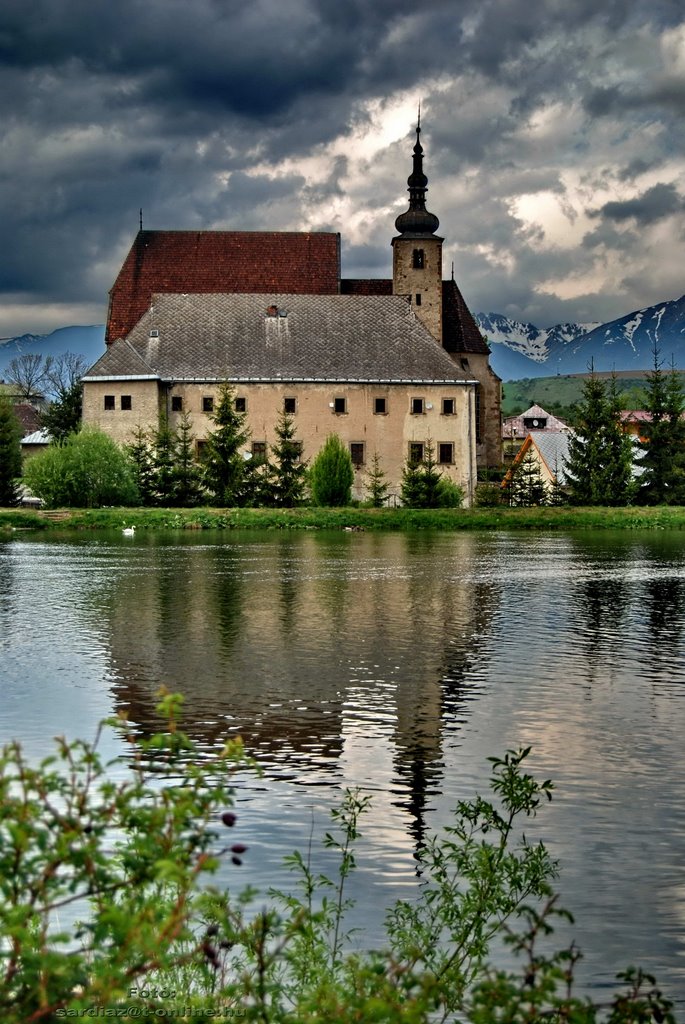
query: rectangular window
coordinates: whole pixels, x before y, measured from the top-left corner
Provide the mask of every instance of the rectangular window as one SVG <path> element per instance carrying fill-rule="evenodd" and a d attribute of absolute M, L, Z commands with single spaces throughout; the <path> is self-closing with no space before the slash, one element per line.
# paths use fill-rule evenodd
<path fill-rule="evenodd" d="M 126 411 L 130 411 L 132 408 L 132 397 L 129 395 L 120 395 L 120 405 L 122 410 Z"/>
<path fill-rule="evenodd" d="M 283 406 L 285 414 L 295 414 L 297 410 L 297 402 L 295 397 L 285 397 L 284 400 L 284 406 Z"/>
<path fill-rule="evenodd" d="M 346 409 L 346 399 L 343 397 L 335 397 L 334 400 L 334 412 L 337 414 L 345 414 L 347 410 Z"/>
<path fill-rule="evenodd" d="M 415 298 L 415 304 L 417 307 L 422 305 L 422 297 L 421 293 L 416 293 Z"/>
<path fill-rule="evenodd" d="M 293 460 L 299 462 L 301 459 L 303 451 L 303 442 L 299 441 L 292 441 Z"/>
<path fill-rule="evenodd" d="M 350 443 L 350 453 L 352 462 L 355 467 L 360 467 L 364 465 L 364 443 L 356 443 Z"/>
<path fill-rule="evenodd" d="M 425 265 L 425 253 L 423 249 L 417 249 L 419 248 L 413 250 L 412 259 L 412 264 L 414 269 L 423 269 Z"/>
<path fill-rule="evenodd" d="M 115 395 L 104 395 L 104 409 L 109 411 L 115 409 Z"/>
<path fill-rule="evenodd" d="M 424 413 L 424 398 L 411 398 L 411 413 L 415 415 L 419 415 Z"/>
<path fill-rule="evenodd" d="M 171 398 L 171 412 L 182 412 L 183 408 L 183 400 L 182 396 L 174 395 Z"/>
<path fill-rule="evenodd" d="M 266 461 L 267 445 L 265 441 L 256 441 L 252 443 L 252 458 L 255 463 L 263 463 Z"/>
<path fill-rule="evenodd" d="M 452 398 L 443 398 L 442 403 L 442 414 L 451 416 L 455 414 L 455 400 Z"/>
<path fill-rule="evenodd" d="M 423 462 L 424 456 L 424 444 L 419 442 L 409 442 L 409 462 L 414 465 L 417 465 Z"/>
<path fill-rule="evenodd" d="M 196 440 L 196 447 L 197 457 L 200 462 L 203 458 L 206 452 L 207 444 L 207 440 Z"/>
<path fill-rule="evenodd" d="M 387 401 L 385 397 L 379 398 L 378 397 L 374 399 L 374 414 L 379 415 L 383 415 L 387 414 Z"/>
<path fill-rule="evenodd" d="M 205 413 L 212 413 L 214 409 L 214 398 L 211 396 L 203 396 L 202 401 L 202 411 Z"/>
<path fill-rule="evenodd" d="M 246 413 L 246 397 L 240 396 L 235 398 L 235 411 L 239 413 Z"/>
<path fill-rule="evenodd" d="M 438 464 L 454 464 L 454 443 L 438 443 Z"/>

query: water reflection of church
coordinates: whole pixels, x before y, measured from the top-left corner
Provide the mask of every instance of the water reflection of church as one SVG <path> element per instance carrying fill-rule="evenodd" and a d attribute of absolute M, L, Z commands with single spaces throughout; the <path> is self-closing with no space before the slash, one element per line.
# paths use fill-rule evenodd
<path fill-rule="evenodd" d="M 202 745 L 214 746 L 228 735 L 241 735 L 268 775 L 309 783 L 334 782 L 372 770 L 383 773 L 394 802 L 409 811 L 415 842 L 421 842 L 425 804 L 442 780 L 444 730 L 458 728 L 474 692 L 465 678 L 481 655 L 479 647 L 499 598 L 494 586 L 438 577 L 419 568 L 406 572 L 405 563 L 430 554 L 431 540 L 414 536 L 287 535 L 258 543 L 190 546 L 146 548 L 147 567 L 134 580 L 125 577 L 108 595 L 114 699 L 143 733 L 157 728 L 154 711 L 159 684 L 185 695 L 184 728 Z M 478 544 L 473 535 L 451 540 L 451 549 Z M 135 589 L 135 612 L 125 590 Z"/>

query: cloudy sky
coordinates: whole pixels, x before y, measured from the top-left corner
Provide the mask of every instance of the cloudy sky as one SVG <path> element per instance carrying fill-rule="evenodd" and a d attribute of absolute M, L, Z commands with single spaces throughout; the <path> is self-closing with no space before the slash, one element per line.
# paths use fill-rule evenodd
<path fill-rule="evenodd" d="M 564 321 L 605 321 L 685 292 L 685 16 L 679 0 L 354 0 L 3 0 L 0 10 L 0 336 L 46 332 L 61 326 L 104 322 L 108 291 L 138 228 L 140 207 L 146 228 L 340 230 L 344 276 L 390 277 L 394 219 L 407 205 L 406 186 L 417 106 L 421 100 L 429 209 L 439 216 L 445 241 L 445 277 L 453 261 L 457 280 L 472 311 L 494 311 L 545 326 Z"/>

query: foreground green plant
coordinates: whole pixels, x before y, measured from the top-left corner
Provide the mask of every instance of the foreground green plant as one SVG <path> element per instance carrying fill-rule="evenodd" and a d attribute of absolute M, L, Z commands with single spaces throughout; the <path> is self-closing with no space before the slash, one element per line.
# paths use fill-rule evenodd
<path fill-rule="evenodd" d="M 239 743 L 229 745 L 214 760 L 200 759 L 178 725 L 180 697 L 165 695 L 160 706 L 168 731 L 141 742 L 120 722 L 132 750 L 128 774 L 122 779 L 122 763 L 102 764 L 94 744 L 60 742 L 57 753 L 32 769 L 16 743 L 4 748 L 0 764 L 0 1019 L 8 1024 L 93 1016 L 234 1017 L 271 1024 L 354 1022 L 505 1021 L 509 1024 L 549 1021 L 620 1024 L 675 1020 L 652 978 L 632 968 L 622 976 L 623 990 L 604 1008 L 573 996 L 576 949 L 548 953 L 542 948 L 559 911 L 549 885 L 557 870 L 542 844 L 527 842 L 520 828 L 553 795 L 551 781 L 539 782 L 524 769 L 529 748 L 492 759 L 491 797 L 459 802 L 453 825 L 427 843 L 420 860 L 422 882 L 415 901 L 399 900 L 388 913 L 385 950 L 352 952 L 345 922 L 361 820 L 370 800 L 355 790 L 346 792 L 322 843 L 338 860 L 332 877 L 314 871 L 311 845 L 286 859 L 296 878 L 292 892 L 273 891 L 257 912 L 252 891 L 236 896 L 208 883 L 222 859 L 239 868 L 247 851 L 242 843 L 224 839 L 236 825 L 228 784 L 234 766 L 246 763 Z M 490 964 L 491 940 L 504 937 L 522 964 L 520 973 L 498 970 Z"/>

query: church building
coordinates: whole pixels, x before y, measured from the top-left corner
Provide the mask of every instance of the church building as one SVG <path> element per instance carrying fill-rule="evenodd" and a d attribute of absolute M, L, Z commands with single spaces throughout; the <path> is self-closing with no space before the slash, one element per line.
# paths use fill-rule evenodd
<path fill-rule="evenodd" d="M 355 470 L 354 497 L 363 498 L 367 490 L 367 471 L 376 452 L 392 493 L 398 494 L 406 460 L 420 461 L 431 444 L 441 472 L 463 488 L 468 504 L 473 498 L 477 467 L 500 464 L 500 381 L 489 366 L 489 350 L 454 280 L 442 280 L 442 238 L 437 235 L 438 218 L 426 209 L 426 186 L 419 124 L 408 183 L 409 209 L 395 220 L 392 280 L 341 278 L 339 234 L 327 232 L 139 231 L 110 293 L 105 352 L 84 377 L 83 421 L 127 444 L 139 429 L 155 429 L 162 418 L 174 429 L 184 412 L 189 415 L 198 452 L 213 428 L 212 416 L 220 383 L 230 381 L 251 434 L 247 456 L 263 457 L 275 439 L 274 427 L 283 411 L 293 416 L 305 461 L 314 458 L 330 434 L 336 433 L 349 448 Z"/>

